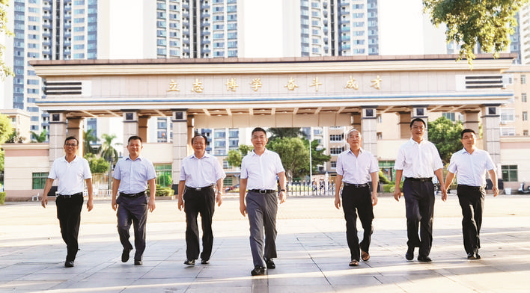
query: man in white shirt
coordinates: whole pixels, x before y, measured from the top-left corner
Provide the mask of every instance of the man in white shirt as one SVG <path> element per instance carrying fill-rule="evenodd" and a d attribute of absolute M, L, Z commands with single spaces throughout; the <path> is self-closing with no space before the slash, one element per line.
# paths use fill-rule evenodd
<path fill-rule="evenodd" d="M 191 139 L 194 154 L 183 159 L 181 169 L 178 190 L 178 207 L 181 211 L 183 206 L 186 214 L 186 240 L 187 248 L 186 252 L 187 258 L 184 264 L 189 265 L 194 265 L 199 256 L 200 249 L 199 242 L 199 234 L 197 218 L 200 212 L 203 232 L 202 242 L 203 246 L 203 250 L 201 255 L 201 264 L 208 264 L 212 251 L 213 242 L 212 221 L 215 208 L 215 201 L 220 206 L 222 202 L 222 198 L 223 180 L 226 176 L 217 158 L 206 153 L 207 138 L 201 135 L 196 135 Z M 216 185 L 217 191 L 213 190 Z"/>
<path fill-rule="evenodd" d="M 396 173 L 394 198 L 398 201 L 401 196 L 400 183 L 403 175 L 405 179 L 403 186 L 406 206 L 408 249 L 405 256 L 408 261 L 414 259 L 414 251 L 415 247 L 419 247 L 418 261 L 423 262 L 428 262 L 432 261 L 429 256 L 432 245 L 432 229 L 434 206 L 434 185 L 432 180 L 433 174 L 437 177 L 441 185 L 444 185 L 442 169 L 443 165 L 437 149 L 434 144 L 423 139 L 425 133 L 426 125 L 422 119 L 416 118 L 411 121 L 410 127 L 412 138 L 399 148 L 395 164 Z M 445 201 L 447 197 L 446 189 L 442 189 L 442 200 Z M 418 227 L 421 222 L 420 235 L 418 235 Z"/>
<path fill-rule="evenodd" d="M 142 265 L 142 259 L 146 244 L 146 226 L 147 214 L 148 208 L 151 212 L 155 209 L 156 179 L 156 175 L 153 164 L 147 159 L 140 155 L 143 146 L 141 137 L 137 136 L 131 136 L 128 140 L 127 148 L 129 156 L 118 161 L 113 172 L 112 203 L 112 209 L 117 210 L 118 230 L 120 241 L 124 248 L 122 254 L 122 262 L 127 262 L 129 259 L 129 253 L 133 248 L 129 240 L 130 236 L 129 232 L 131 223 L 134 225 L 135 245 L 136 250 L 134 260 L 134 265 Z M 149 184 L 150 195 L 148 201 L 145 190 Z M 119 191 L 119 197 L 117 197 Z"/>
<path fill-rule="evenodd" d="M 251 276 L 262 275 L 265 273 L 265 264 L 268 269 L 275 269 L 275 264 L 272 259 L 277 257 L 276 245 L 275 241 L 277 233 L 276 228 L 276 217 L 278 205 L 277 192 L 277 177 L 279 178 L 280 188 L 279 199 L 281 203 L 285 202 L 286 197 L 285 188 L 286 184 L 285 179 L 285 172 L 280 158 L 277 153 L 267 150 L 265 147 L 268 141 L 266 131 L 262 128 L 258 128 L 253 129 L 251 140 L 254 147 L 253 151 L 243 158 L 241 168 L 241 175 L 239 195 L 240 195 L 240 212 L 244 217 L 248 212 L 250 227 L 250 245 L 253 258 L 254 268 L 251 272 Z M 245 192 L 246 194 L 246 204 L 245 201 Z"/>
<path fill-rule="evenodd" d="M 445 183 L 445 191 L 450 187 L 456 172 L 458 185 L 457 188 L 457 193 L 463 216 L 462 226 L 464 247 L 467 254 L 467 259 L 480 259 L 479 251 L 480 245 L 480 233 L 484 203 L 485 191 L 485 173 L 488 172 L 493 184 L 492 192 L 495 198 L 498 194 L 498 187 L 497 176 L 495 170 L 495 166 L 489 154 L 485 151 L 476 148 L 476 139 L 475 132 L 471 129 L 464 129 L 461 133 L 461 142 L 464 148 L 452 155 Z"/>
<path fill-rule="evenodd" d="M 347 141 L 350 147 L 347 151 L 342 152 L 337 159 L 336 169 L 337 175 L 336 180 L 335 205 L 338 210 L 341 205 L 340 192 L 340 188 L 343 182 L 344 184 L 342 191 L 342 203 L 346 224 L 346 228 L 347 242 L 350 249 L 350 266 L 358 266 L 360 258 L 364 261 L 368 261 L 370 257 L 369 252 L 369 247 L 371 240 L 371 235 L 373 232 L 372 221 L 374 217 L 373 208 L 377 203 L 377 189 L 379 168 L 376 158 L 369 152 L 361 149 L 362 137 L 358 130 L 352 128 L 347 135 Z M 359 243 L 356 224 L 357 220 L 357 212 L 364 231 L 363 240 Z M 372 191 L 370 195 L 370 187 L 368 181 L 371 181 L 372 187 Z M 362 251 L 360 256 L 359 249 Z"/>
<path fill-rule="evenodd" d="M 93 192 L 90 168 L 87 160 L 77 156 L 77 152 L 79 145 L 77 138 L 70 136 L 65 139 L 64 148 L 66 155 L 55 160 L 53 164 L 46 182 L 41 203 L 45 209 L 48 201 L 47 196 L 55 179 L 59 180 L 56 198 L 57 214 L 60 224 L 62 237 L 67 246 L 67 254 L 65 263 L 65 267 L 73 267 L 75 258 L 78 251 L 78 238 L 83 200 L 84 180 L 86 183 L 88 194 L 87 208 L 90 212 L 93 207 Z"/>

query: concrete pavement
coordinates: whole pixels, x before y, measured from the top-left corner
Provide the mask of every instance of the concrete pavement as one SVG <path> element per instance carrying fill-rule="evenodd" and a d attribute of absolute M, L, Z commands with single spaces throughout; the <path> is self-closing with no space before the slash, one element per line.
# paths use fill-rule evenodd
<path fill-rule="evenodd" d="M 438 199 L 435 207 L 434 230 L 434 244 L 431 254 L 433 262 L 428 264 L 405 260 L 406 236 L 404 199 L 397 203 L 392 197 L 380 197 L 380 202 L 375 208 L 374 233 L 370 252 L 371 259 L 354 268 L 348 267 L 349 251 L 346 243 L 344 214 L 333 207 L 333 198 L 290 198 L 280 207 L 278 217 L 278 251 L 277 268 L 260 277 L 251 277 L 252 262 L 248 240 L 248 220 L 239 214 L 237 197 L 226 197 L 221 207 L 217 208 L 214 218 L 214 251 L 209 265 L 184 266 L 185 252 L 185 214 L 176 209 L 176 201 L 157 201 L 157 209 L 148 217 L 147 244 L 143 266 L 134 266 L 132 261 L 123 264 L 120 258 L 122 249 L 117 235 L 115 212 L 111 209 L 109 200 L 96 200 L 94 210 L 90 212 L 83 211 L 80 235 L 80 250 L 74 268 L 64 268 L 65 246 L 61 238 L 53 200 L 45 210 L 37 203 L 8 203 L 0 208 L 0 292 L 263 292 L 516 292 L 528 292 L 530 285 L 530 197 L 501 195 L 493 199 L 489 194 L 486 200 L 482 234 L 481 260 L 468 261 L 462 245 L 460 208 L 456 196 L 451 195 L 446 203 Z"/>

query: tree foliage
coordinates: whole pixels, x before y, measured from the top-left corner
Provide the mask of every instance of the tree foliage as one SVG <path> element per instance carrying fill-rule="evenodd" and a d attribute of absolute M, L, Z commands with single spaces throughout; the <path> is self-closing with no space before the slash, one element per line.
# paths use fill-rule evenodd
<path fill-rule="evenodd" d="M 91 142 L 96 142 L 99 140 L 94 134 L 94 130 L 92 129 L 87 129 L 89 130 L 83 132 L 83 155 L 89 154 L 94 154 L 98 153 L 98 150 L 93 148 L 91 144 Z"/>
<path fill-rule="evenodd" d="M 48 131 L 44 130 L 39 133 L 38 133 L 31 131 L 32 142 L 42 143 L 46 141 L 47 137 L 47 132 Z"/>
<path fill-rule="evenodd" d="M 110 170 L 110 163 L 105 160 L 105 159 L 101 157 L 97 157 L 95 154 L 89 153 L 84 156 L 84 158 L 88 161 L 91 173 L 95 174 L 100 173 L 105 173 Z"/>
<path fill-rule="evenodd" d="M 0 151 L 0 172 L 3 172 L 4 171 L 5 163 L 4 165 L 5 159 L 5 153 L 1 148 Z"/>
<path fill-rule="evenodd" d="M 288 137 L 281 139 L 276 139 L 271 141 L 267 144 L 267 148 L 279 154 L 288 179 L 291 181 L 293 178 L 302 175 L 304 168 L 307 172 L 309 163 L 309 150 L 308 145 L 306 146 L 301 138 L 297 137 Z"/>
<path fill-rule="evenodd" d="M 0 38 L 4 34 L 8 36 L 15 36 L 7 27 L 8 20 L 7 15 L 7 8 L 10 4 L 10 0 L 0 0 Z M 11 68 L 7 66 L 4 60 L 4 54 L 5 48 L 4 44 L 0 43 L 0 80 L 4 81 L 7 76 L 14 76 L 14 72 Z"/>
<path fill-rule="evenodd" d="M 272 135 L 269 137 L 269 141 L 273 141 L 276 139 L 280 138 L 295 137 L 299 137 L 304 135 L 300 128 L 269 128 L 267 131 Z"/>
<path fill-rule="evenodd" d="M 114 134 L 111 135 L 105 134 L 102 135 L 103 142 L 100 149 L 100 156 L 104 158 L 106 160 L 110 162 L 117 162 L 118 160 L 118 151 L 113 147 L 116 146 L 121 145 L 121 143 L 117 143 L 113 141 L 118 137 Z"/>
<path fill-rule="evenodd" d="M 245 145 L 240 145 L 238 149 L 239 150 L 230 150 L 226 159 L 230 166 L 237 167 L 241 167 L 242 158 L 248 154 L 253 148 L 253 146 Z"/>
<path fill-rule="evenodd" d="M 26 138 L 22 136 L 15 130 L 14 130 L 6 141 L 6 143 L 23 143 L 26 139 Z"/>
<path fill-rule="evenodd" d="M 318 165 L 322 165 L 323 163 L 328 162 L 331 158 L 331 156 L 324 153 L 326 149 L 324 148 L 318 148 L 319 144 L 317 140 L 313 140 L 312 142 L 311 140 L 311 160 L 312 174 L 317 173 L 319 173 L 317 171 Z M 309 169 L 310 165 L 308 160 L 306 165 L 302 170 L 301 168 L 301 173 L 298 175 L 309 175 Z M 309 149 L 309 140 L 302 138 L 304 145 L 305 148 Z"/>
<path fill-rule="evenodd" d="M 461 45 L 458 60 L 465 58 L 472 67 L 472 62 L 475 57 L 474 50 L 477 44 L 478 44 L 483 52 L 494 52 L 494 57 L 498 57 L 499 53 L 507 49 L 510 43 L 510 35 L 515 32 L 514 27 L 518 26 L 515 16 L 518 11 L 528 0 L 423 0 L 424 12 L 431 16 L 431 22 L 437 26 L 443 23 L 447 26 L 446 35 L 447 42 L 455 41 L 457 45 Z"/>
<path fill-rule="evenodd" d="M 0 145 L 4 143 L 10 136 L 13 132 L 13 128 L 11 123 L 11 119 L 7 116 L 2 114 L 0 114 Z"/>
<path fill-rule="evenodd" d="M 428 137 L 430 142 L 434 143 L 438 150 L 441 158 L 444 164 L 448 164 L 450 161 L 451 155 L 462 148 L 462 145 L 460 141 L 460 134 L 463 129 L 463 125 L 461 121 L 454 123 L 450 120 L 445 117 L 441 117 L 433 121 L 428 123 Z"/>

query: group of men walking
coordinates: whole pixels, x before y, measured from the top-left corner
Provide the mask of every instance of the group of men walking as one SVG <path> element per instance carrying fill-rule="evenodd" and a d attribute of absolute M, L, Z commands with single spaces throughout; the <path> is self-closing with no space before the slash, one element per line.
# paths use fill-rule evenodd
<path fill-rule="evenodd" d="M 462 225 L 465 250 L 469 259 L 479 259 L 480 233 L 485 192 L 485 173 L 488 172 L 493 183 L 493 194 L 497 197 L 498 191 L 495 167 L 488 153 L 475 147 L 476 133 L 469 129 L 462 130 L 461 139 L 464 148 L 452 156 L 444 184 L 442 161 L 434 144 L 423 139 L 426 128 L 425 122 L 418 118 L 410 123 L 411 139 L 399 148 L 395 164 L 396 178 L 394 197 L 398 202 L 402 195 L 400 184 L 403 176 L 403 194 L 405 198 L 407 223 L 408 249 L 405 255 L 407 260 L 413 260 L 415 247 L 419 247 L 418 261 L 431 262 L 429 255 L 432 245 L 432 231 L 435 194 L 432 178 L 436 176 L 442 187 L 442 200 L 447 200 L 447 191 L 456 174 L 458 185 L 457 191 L 463 215 Z M 239 195 L 241 215 L 248 216 L 250 227 L 250 245 L 254 267 L 251 271 L 252 276 L 262 275 L 277 266 L 272 259 L 277 258 L 276 243 L 276 217 L 279 203 L 284 203 L 286 199 L 286 185 L 285 172 L 278 154 L 266 149 L 267 135 L 265 129 L 257 127 L 252 131 L 251 140 L 254 149 L 242 159 Z M 182 160 L 178 189 L 178 208 L 186 212 L 186 256 L 185 265 L 195 265 L 195 260 L 201 259 L 201 264 L 208 264 L 212 253 L 213 242 L 212 221 L 216 202 L 219 207 L 222 203 L 223 180 L 226 176 L 218 160 L 206 152 L 207 138 L 196 134 L 191 141 L 194 153 Z M 346 224 L 346 237 L 350 252 L 350 266 L 358 266 L 360 261 L 368 261 L 374 215 L 373 208 L 378 202 L 377 191 L 379 168 L 375 157 L 369 152 L 362 149 L 362 134 L 353 128 L 347 135 L 348 149 L 338 156 L 336 167 L 337 175 L 336 179 L 335 208 L 343 207 Z M 142 138 L 132 135 L 127 143 L 128 157 L 118 160 L 113 175 L 112 208 L 117 211 L 119 237 L 123 246 L 122 261 L 127 262 L 133 247 L 129 240 L 130 225 L 134 225 L 135 245 L 134 265 L 142 265 L 142 258 L 145 247 L 145 229 L 148 210 L 152 212 L 155 208 L 156 174 L 152 163 L 140 155 L 142 148 Z M 93 200 L 91 176 L 87 160 L 77 157 L 78 141 L 75 137 L 67 137 L 64 147 L 66 155 L 54 161 L 45 187 L 42 205 L 46 207 L 48 193 L 55 179 L 59 180 L 56 202 L 62 237 L 67 246 L 66 267 L 73 267 L 78 247 L 78 237 L 84 185 L 86 180 L 88 195 L 87 211 L 93 208 Z M 357 237 L 357 215 L 364 231 L 362 242 Z M 198 220 L 200 213 L 202 226 L 202 253 L 200 248 Z M 145 194 L 149 185 L 149 197 Z"/>

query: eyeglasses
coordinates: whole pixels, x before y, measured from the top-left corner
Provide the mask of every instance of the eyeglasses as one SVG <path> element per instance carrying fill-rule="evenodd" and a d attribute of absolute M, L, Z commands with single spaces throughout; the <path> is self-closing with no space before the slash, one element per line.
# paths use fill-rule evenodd
<path fill-rule="evenodd" d="M 70 147 L 75 147 L 78 145 L 76 144 L 72 144 L 66 143 L 65 146 Z"/>

